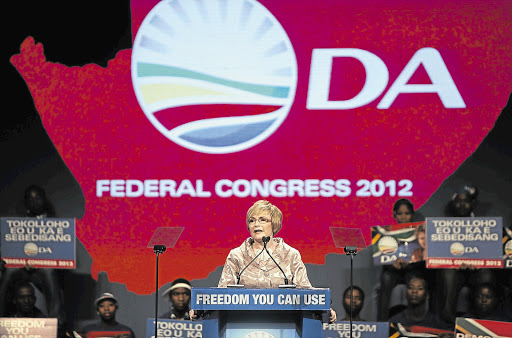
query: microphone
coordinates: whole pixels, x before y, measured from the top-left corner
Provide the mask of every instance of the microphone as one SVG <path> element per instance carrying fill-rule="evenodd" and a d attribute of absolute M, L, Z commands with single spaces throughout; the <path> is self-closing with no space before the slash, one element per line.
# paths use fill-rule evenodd
<path fill-rule="evenodd" d="M 284 285 L 280 285 L 280 287 L 285 287 L 283 288 L 289 287 L 293 288 L 296 286 L 294 285 L 289 285 L 289 282 L 284 271 L 270 254 L 267 248 L 267 244 L 270 240 L 270 237 L 268 236 L 264 236 L 262 239 L 264 245 L 264 249 L 272 260 L 280 270 L 282 273 L 284 277 L 284 281 L 285 283 Z"/>
<path fill-rule="evenodd" d="M 237 277 L 237 281 L 235 285 L 228 285 L 228 287 L 236 287 L 240 288 L 244 286 L 244 285 L 239 284 L 242 273 L 249 267 L 252 263 L 265 249 L 265 247 L 246 265 L 240 272 L 239 272 Z M 264 246 L 266 245 L 265 238 L 264 236 L 263 238 Z M 270 238 L 269 236 L 267 241 L 267 243 Z"/>

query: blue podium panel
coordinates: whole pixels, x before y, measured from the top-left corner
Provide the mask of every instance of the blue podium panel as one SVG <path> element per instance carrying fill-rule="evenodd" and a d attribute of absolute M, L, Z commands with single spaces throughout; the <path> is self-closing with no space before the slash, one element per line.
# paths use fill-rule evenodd
<path fill-rule="evenodd" d="M 203 322 L 203 337 L 236 338 L 264 337 L 297 338 L 317 338 L 322 336 L 322 318 L 328 318 L 330 307 L 330 289 L 254 289 L 222 288 L 192 288 L 191 307 L 194 310 L 204 311 Z"/>

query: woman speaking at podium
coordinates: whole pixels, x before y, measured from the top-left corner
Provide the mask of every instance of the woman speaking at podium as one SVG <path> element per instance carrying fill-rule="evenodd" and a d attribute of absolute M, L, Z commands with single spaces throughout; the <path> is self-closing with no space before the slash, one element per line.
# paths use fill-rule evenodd
<path fill-rule="evenodd" d="M 251 237 L 245 240 L 240 247 L 231 250 L 226 260 L 219 282 L 218 287 L 226 287 L 230 285 L 242 284 L 245 288 L 275 288 L 287 284 L 294 285 L 299 288 L 312 288 L 311 284 L 308 278 L 305 266 L 301 259 L 299 251 L 288 245 L 280 238 L 274 237 L 281 228 L 283 216 L 279 209 L 266 200 L 259 200 L 247 211 L 246 223 Z M 265 251 L 264 242 L 267 242 Z"/>
<path fill-rule="evenodd" d="M 242 285 L 247 288 L 277 288 L 284 285 L 293 286 L 300 288 L 313 288 L 307 275 L 306 267 L 302 261 L 299 251 L 288 245 L 280 238 L 274 237 L 281 228 L 283 216 L 281 211 L 277 207 L 265 200 L 259 200 L 247 211 L 246 223 L 251 237 L 245 240 L 240 247 L 231 250 L 226 260 L 218 285 L 223 288 L 229 285 Z M 336 312 L 330 309 L 329 323 L 336 322 Z M 191 309 L 191 318 L 194 319 L 198 316 Z"/>

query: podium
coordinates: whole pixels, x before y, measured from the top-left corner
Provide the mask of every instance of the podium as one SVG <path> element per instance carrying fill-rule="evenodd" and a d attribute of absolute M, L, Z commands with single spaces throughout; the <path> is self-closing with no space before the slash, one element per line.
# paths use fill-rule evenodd
<path fill-rule="evenodd" d="M 289 338 L 315 338 L 322 337 L 322 321 L 328 321 L 330 308 L 330 290 L 325 288 L 311 289 L 251 289 L 229 288 L 192 288 L 191 297 L 191 309 L 204 311 L 203 320 L 203 337 L 216 338 L 284 337 Z"/>

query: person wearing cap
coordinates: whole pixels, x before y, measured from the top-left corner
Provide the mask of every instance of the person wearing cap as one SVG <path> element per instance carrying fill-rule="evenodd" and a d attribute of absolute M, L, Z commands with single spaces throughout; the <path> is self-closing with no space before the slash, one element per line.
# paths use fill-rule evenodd
<path fill-rule="evenodd" d="M 218 284 L 218 288 L 224 288 L 232 284 L 242 284 L 247 288 L 277 288 L 282 284 L 291 284 L 299 288 L 312 288 L 306 269 L 298 250 L 285 243 L 283 239 L 275 236 L 280 230 L 282 226 L 283 215 L 278 207 L 265 200 L 258 200 L 247 211 L 245 223 L 250 235 L 240 246 L 230 251 L 227 258 Z M 336 312 L 331 309 L 329 322 L 336 322 Z M 191 316 L 194 320 L 197 315 L 192 310 Z M 268 243 L 266 247 L 268 251 L 264 250 L 264 243 Z"/>
<path fill-rule="evenodd" d="M 124 338 L 135 338 L 135 334 L 131 328 L 116 321 L 116 313 L 118 309 L 118 300 L 110 293 L 103 293 L 94 302 L 95 306 L 100 317 L 100 321 L 87 326 L 81 331 L 85 337 L 94 336 L 94 333 L 102 333 L 101 337 L 109 336 L 108 333 L 111 332 L 111 337 Z"/>
<path fill-rule="evenodd" d="M 171 286 L 162 294 L 162 297 L 168 297 L 171 304 L 170 310 L 162 315 L 159 316 L 159 318 L 173 319 L 178 320 L 190 320 L 189 312 L 191 296 L 191 287 L 190 282 L 186 279 L 182 278 L 178 278 L 172 282 Z"/>

